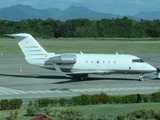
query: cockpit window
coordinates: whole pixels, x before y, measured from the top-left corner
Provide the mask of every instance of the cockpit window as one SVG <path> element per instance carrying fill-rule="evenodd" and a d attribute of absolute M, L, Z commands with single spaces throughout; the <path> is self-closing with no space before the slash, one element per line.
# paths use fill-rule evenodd
<path fill-rule="evenodd" d="M 145 62 L 141 59 L 133 59 L 132 62 L 134 63 L 136 63 Z"/>

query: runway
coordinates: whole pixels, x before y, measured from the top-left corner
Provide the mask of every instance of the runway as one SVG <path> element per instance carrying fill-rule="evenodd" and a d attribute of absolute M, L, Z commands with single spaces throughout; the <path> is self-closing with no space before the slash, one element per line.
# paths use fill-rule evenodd
<path fill-rule="evenodd" d="M 25 60 L 23 55 L 17 54 L 13 54 L 15 55 L 1 55 L 0 58 L 0 99 L 4 99 L 21 98 L 27 103 L 28 100 L 32 100 L 45 97 L 56 98 L 66 97 L 66 98 L 78 95 L 85 94 L 94 94 L 104 92 L 110 95 L 116 95 L 135 94 L 139 93 L 144 94 L 152 93 L 153 92 L 160 91 L 160 80 L 154 80 L 148 79 L 146 78 L 143 82 L 139 81 L 138 82 L 139 75 L 90 75 L 88 80 L 82 81 L 81 81 L 70 78 L 72 77 L 62 75 L 50 70 L 48 70 L 34 66 L 28 64 Z M 135 55 L 141 58 L 145 61 L 151 64 L 156 67 L 160 66 L 160 55 L 158 54 L 138 54 L 140 55 Z M 150 74 L 146 74 L 147 76 L 152 75 L 153 77 L 154 73 Z M 20 69 L 22 70 L 20 73 Z"/>

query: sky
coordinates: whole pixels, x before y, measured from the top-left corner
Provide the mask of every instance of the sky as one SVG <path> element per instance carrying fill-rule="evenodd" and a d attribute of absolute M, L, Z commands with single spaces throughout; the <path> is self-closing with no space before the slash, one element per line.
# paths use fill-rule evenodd
<path fill-rule="evenodd" d="M 160 0 L 0 0 L 0 8 L 9 7 L 13 5 L 19 4 L 26 5 L 30 5 L 35 8 L 43 9 L 48 8 L 57 8 L 61 10 L 67 9 L 69 7 L 73 5 L 78 7 L 81 6 L 86 7 L 94 11 L 104 13 L 110 13 L 118 15 L 134 15 L 142 11 L 147 12 L 156 11 L 160 11 Z"/>

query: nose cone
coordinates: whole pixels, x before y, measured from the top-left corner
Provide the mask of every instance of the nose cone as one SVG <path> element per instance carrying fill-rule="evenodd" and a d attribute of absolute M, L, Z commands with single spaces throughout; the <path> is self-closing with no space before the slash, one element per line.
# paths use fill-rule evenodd
<path fill-rule="evenodd" d="M 156 72 L 158 70 L 154 67 L 151 68 L 153 72 Z"/>
<path fill-rule="evenodd" d="M 148 64 L 148 66 L 146 68 L 147 71 L 150 72 L 156 72 L 158 70 L 156 68 Z"/>

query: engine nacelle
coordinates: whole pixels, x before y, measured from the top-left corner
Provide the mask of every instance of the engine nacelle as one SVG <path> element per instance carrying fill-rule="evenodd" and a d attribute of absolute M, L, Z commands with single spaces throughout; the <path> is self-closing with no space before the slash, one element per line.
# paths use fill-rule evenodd
<path fill-rule="evenodd" d="M 67 54 L 62 54 L 59 56 L 49 58 L 49 60 L 48 61 L 53 63 L 62 64 L 72 64 L 76 63 L 76 60 L 77 58 L 75 54 L 71 54 L 67 53 L 69 54 L 65 53 Z"/>

